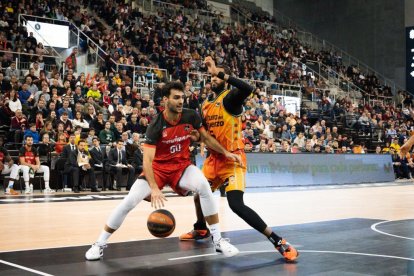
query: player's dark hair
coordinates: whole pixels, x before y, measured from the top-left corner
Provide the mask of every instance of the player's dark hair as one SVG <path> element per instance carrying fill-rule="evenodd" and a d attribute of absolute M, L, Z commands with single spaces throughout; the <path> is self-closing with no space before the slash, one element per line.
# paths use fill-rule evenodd
<path fill-rule="evenodd" d="M 227 65 L 225 64 L 216 65 L 218 66 L 216 67 L 220 68 L 224 69 L 224 73 L 230 76 L 231 76 L 232 72 L 231 68 Z"/>
<path fill-rule="evenodd" d="M 32 138 L 33 140 L 33 136 L 31 135 L 27 135 L 25 138 L 26 141 L 28 138 Z"/>
<path fill-rule="evenodd" d="M 170 95 L 172 89 L 177 90 L 184 91 L 184 86 L 181 82 L 175 81 L 170 82 L 166 83 L 164 87 L 163 86 L 162 96 L 168 98 Z"/>

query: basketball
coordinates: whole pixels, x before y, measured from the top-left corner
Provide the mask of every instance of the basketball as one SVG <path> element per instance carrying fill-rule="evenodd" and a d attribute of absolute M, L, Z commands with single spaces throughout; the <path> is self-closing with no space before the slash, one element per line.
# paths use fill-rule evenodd
<path fill-rule="evenodd" d="M 172 234 L 175 228 L 175 219 L 171 212 L 168 211 L 164 209 L 160 209 L 151 213 L 148 218 L 147 222 L 147 226 L 149 231 L 153 236 L 161 238 L 167 237 Z"/>

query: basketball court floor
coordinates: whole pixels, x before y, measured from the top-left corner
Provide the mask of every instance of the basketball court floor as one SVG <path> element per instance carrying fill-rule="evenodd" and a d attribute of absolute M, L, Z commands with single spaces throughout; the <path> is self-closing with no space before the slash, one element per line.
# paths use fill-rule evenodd
<path fill-rule="evenodd" d="M 301 255 L 296 263 L 286 263 L 266 239 L 248 226 L 230 210 L 225 199 L 216 194 L 216 199 L 220 205 L 221 226 L 225 236 L 241 250 L 240 254 L 229 259 L 216 254 L 209 240 L 198 242 L 179 242 L 177 236 L 190 229 L 195 218 L 192 197 L 177 197 L 167 192 L 167 209 L 173 213 L 177 223 L 175 231 L 169 238 L 158 239 L 151 236 L 146 227 L 146 219 L 152 210 L 150 203 L 144 202 L 131 212 L 119 230 L 112 236 L 101 261 L 89 262 L 84 259 L 85 252 L 97 238 L 109 214 L 126 193 L 105 193 L 94 194 L 86 192 L 79 194 L 62 193 L 52 196 L 35 195 L 30 197 L 6 197 L 0 194 L 0 275 L 257 275 L 414 275 L 414 182 L 402 182 L 314 187 L 251 189 L 246 190 L 245 202 L 256 210 L 275 231 L 297 247 Z"/>

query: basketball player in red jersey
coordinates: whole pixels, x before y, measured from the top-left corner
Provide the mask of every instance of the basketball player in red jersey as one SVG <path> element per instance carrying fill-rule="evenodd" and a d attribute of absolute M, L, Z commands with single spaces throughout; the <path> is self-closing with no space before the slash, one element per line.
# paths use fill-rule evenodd
<path fill-rule="evenodd" d="M 208 72 L 212 75 L 212 89 L 214 93 L 207 98 L 202 105 L 202 113 L 205 126 L 212 136 L 227 150 L 233 153 L 240 155 L 245 166 L 246 158 L 244 151 L 244 144 L 242 140 L 241 118 L 244 102 L 254 90 L 250 85 L 243 81 L 230 76 L 230 72 L 229 68 L 218 68 L 211 57 L 207 57 L 204 62 L 208 68 Z M 279 236 L 274 233 L 266 224 L 256 212 L 244 204 L 243 198 L 245 187 L 245 179 L 246 167 L 229 162 L 213 149 L 210 149 L 210 155 L 205 161 L 203 167 L 203 172 L 210 184 L 213 191 L 224 185 L 226 189 L 228 203 L 233 212 L 255 229 L 267 237 L 269 240 L 282 255 L 286 261 L 294 261 L 299 255 L 296 249 Z M 209 232 L 206 226 L 198 195 L 196 194 L 194 198 L 196 207 L 197 221 L 194 225 L 194 230 L 180 236 L 180 240 L 195 240 L 209 237 Z M 231 90 L 227 87 L 227 83 L 236 88 Z"/>
<path fill-rule="evenodd" d="M 150 196 L 152 206 L 156 208 L 164 206 L 165 198 L 161 190 L 167 184 L 179 195 L 185 195 L 190 191 L 199 194 L 201 207 L 205 216 L 205 219 L 209 225 L 216 251 L 228 257 L 236 255 L 239 251 L 225 239 L 223 239 L 219 228 L 218 209 L 213 199 L 213 195 L 208 182 L 201 171 L 195 166 L 191 164 L 189 147 L 192 139 L 200 136 L 206 145 L 220 153 L 232 162 L 241 163 L 240 157 L 227 151 L 213 138 L 205 131 L 199 116 L 194 110 L 183 109 L 184 97 L 184 86 L 178 82 L 170 82 L 163 87 L 163 98 L 166 108 L 151 123 L 146 132 L 146 140 L 144 147 L 143 167 L 144 173 L 134 183 L 129 193 L 111 214 L 99 238 L 85 254 L 86 260 L 99 260 L 103 255 L 103 251 L 109 238 L 120 226 L 129 212 L 140 202 Z"/>

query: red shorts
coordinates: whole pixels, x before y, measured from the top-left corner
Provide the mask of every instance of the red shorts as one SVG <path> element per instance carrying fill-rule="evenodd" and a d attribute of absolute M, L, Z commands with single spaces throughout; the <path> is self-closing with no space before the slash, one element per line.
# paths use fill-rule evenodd
<path fill-rule="evenodd" d="M 191 165 L 191 162 L 183 164 L 179 164 L 179 166 L 169 167 L 170 166 L 157 165 L 153 164 L 153 169 L 155 180 L 160 190 L 162 190 L 166 185 L 170 186 L 173 191 L 180 195 L 186 196 L 189 191 L 182 189 L 178 186 L 179 182 L 187 167 Z M 139 177 L 145 176 L 143 172 Z"/>

